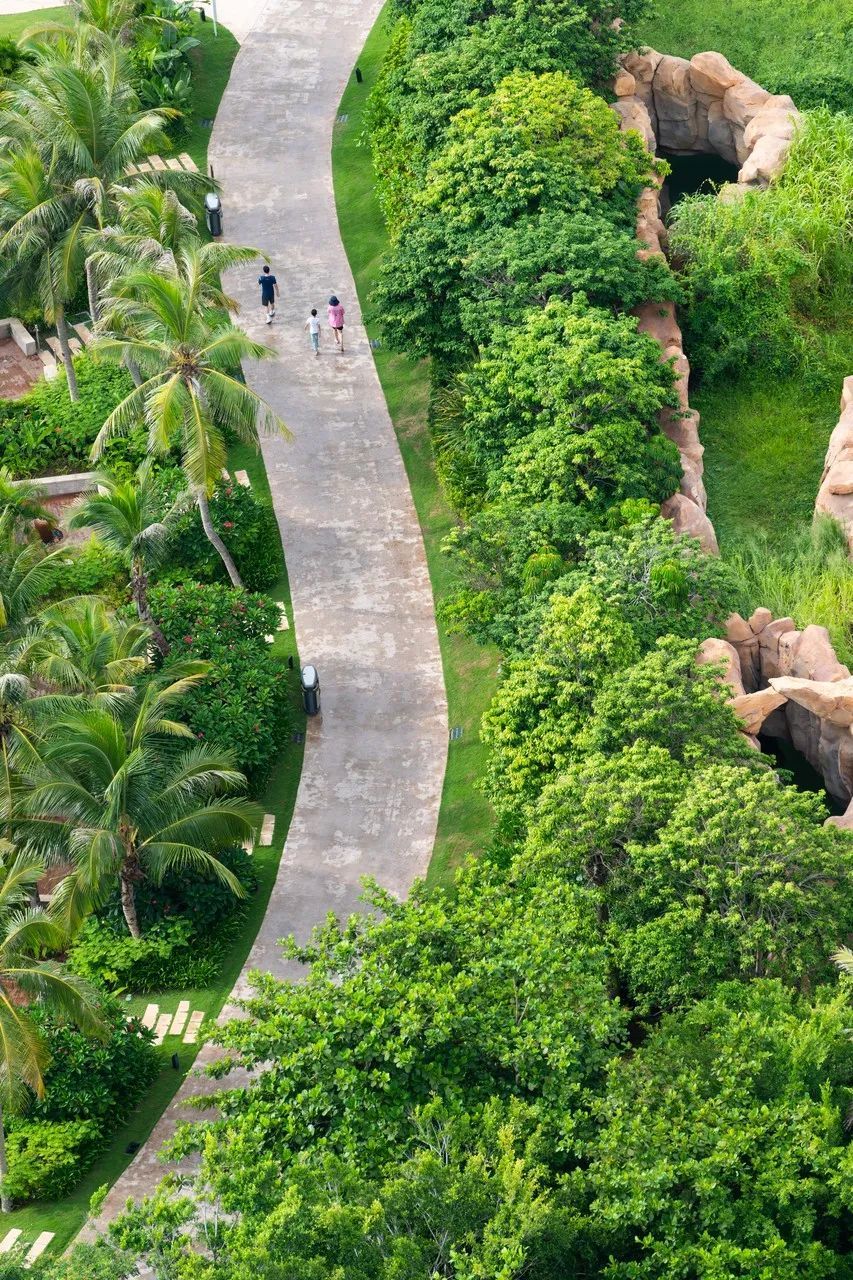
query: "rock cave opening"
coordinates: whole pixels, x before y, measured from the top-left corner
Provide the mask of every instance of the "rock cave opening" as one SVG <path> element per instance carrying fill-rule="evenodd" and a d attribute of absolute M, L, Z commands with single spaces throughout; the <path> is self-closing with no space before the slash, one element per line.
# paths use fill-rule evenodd
<path fill-rule="evenodd" d="M 728 161 L 718 154 L 709 152 L 674 153 L 661 150 L 658 154 L 667 162 L 671 170 L 664 184 L 661 195 L 662 210 L 665 216 L 672 207 L 685 196 L 696 194 L 712 194 L 723 184 L 737 182 L 738 166 Z"/>
<path fill-rule="evenodd" d="M 774 760 L 778 768 L 790 776 L 784 780 L 799 790 L 821 794 L 824 798 L 827 810 L 830 815 L 839 816 L 845 813 L 848 801 L 828 791 L 823 777 L 811 764 L 803 753 L 797 750 L 788 739 L 759 733 L 758 740 L 762 751 Z"/>

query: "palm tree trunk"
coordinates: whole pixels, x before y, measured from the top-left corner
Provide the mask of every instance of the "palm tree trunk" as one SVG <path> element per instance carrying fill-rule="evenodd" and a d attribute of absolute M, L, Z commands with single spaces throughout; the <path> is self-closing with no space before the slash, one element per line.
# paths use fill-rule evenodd
<path fill-rule="evenodd" d="M 232 584 L 237 587 L 242 587 L 243 583 L 232 557 L 220 536 L 213 527 L 206 490 L 201 486 L 196 488 L 196 498 L 205 535 L 219 554 L 227 571 Z"/>
<path fill-rule="evenodd" d="M 6 1150 L 6 1142 L 5 1127 L 2 1109 L 2 1103 L 0 1103 L 0 1212 L 9 1213 L 12 1208 L 12 1203 L 7 1191 L 7 1184 L 8 1164 Z"/>
<path fill-rule="evenodd" d="M 150 609 L 147 590 L 148 581 L 147 576 L 141 563 L 136 557 L 131 560 L 131 587 L 132 597 L 136 606 L 138 616 L 151 630 L 154 643 L 160 654 L 165 657 L 170 651 L 170 647 L 161 629 L 154 619 Z"/>
<path fill-rule="evenodd" d="M 87 258 L 85 264 L 85 270 L 90 316 L 93 324 L 96 324 L 99 318 L 99 290 L 96 271 L 94 264 L 91 258 Z"/>
<path fill-rule="evenodd" d="M 131 936 L 137 940 L 142 936 L 138 920 L 135 898 L 135 880 L 125 867 L 120 874 L 120 889 L 122 910 Z"/>
<path fill-rule="evenodd" d="M 58 338 L 62 352 L 66 372 L 69 395 L 72 402 L 78 402 L 79 394 L 69 341 L 64 309 L 62 305 L 57 304 L 55 308 L 55 320 Z"/>

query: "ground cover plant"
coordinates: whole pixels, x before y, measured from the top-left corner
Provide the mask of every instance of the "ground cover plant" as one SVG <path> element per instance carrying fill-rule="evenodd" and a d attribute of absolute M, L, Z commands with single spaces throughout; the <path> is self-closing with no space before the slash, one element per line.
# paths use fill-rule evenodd
<path fill-rule="evenodd" d="M 653 466 L 654 422 L 669 383 L 614 297 L 561 264 L 551 296 L 537 220 L 550 218 L 549 191 L 570 205 L 587 156 L 620 145 L 591 99 L 627 28 L 612 29 L 599 6 L 553 4 L 562 65 L 526 2 L 477 5 L 418 0 L 390 6 L 396 23 L 369 119 L 380 193 L 390 228 L 386 263 L 377 273 L 378 317 L 391 316 L 393 263 L 412 273 L 408 327 L 389 318 L 386 340 L 431 363 L 430 414 L 442 478 L 458 519 L 447 550 L 460 575 L 448 609 L 461 632 L 501 647 L 501 681 L 483 724 L 483 787 L 497 819 L 493 834 L 447 890 L 416 888 L 405 903 L 370 885 L 371 915 L 324 923 L 305 945 L 285 944 L 305 978 L 295 985 L 258 974 L 242 1012 L 219 1036 L 227 1052 L 216 1119 L 184 1129 L 174 1152 L 201 1156 L 192 1198 L 170 1184 L 111 1226 L 108 1240 L 68 1261 L 56 1276 L 129 1275 L 141 1257 L 173 1279 L 298 1275 L 318 1280 L 589 1276 L 604 1280 L 849 1278 L 851 1137 L 846 1124 L 853 1082 L 849 952 L 838 975 L 831 957 L 852 927 L 851 834 L 826 825 L 823 802 L 794 790 L 743 734 L 716 666 L 696 663 L 697 647 L 754 588 L 747 569 L 707 555 L 658 516 L 669 473 L 665 448 Z M 485 269 L 489 323 L 466 335 L 464 265 L 493 217 L 499 230 L 488 250 L 494 264 L 504 229 L 522 266 L 494 287 Z M 629 184 L 592 193 L 593 214 L 618 230 Z M 463 159 L 469 134 L 509 180 L 496 192 Z M 561 115 L 580 105 L 587 125 L 561 173 Z M 554 102 L 536 78 L 571 74 L 583 91 Z M 523 24 L 516 77 L 501 24 Z M 832 562 L 835 536 L 817 531 L 813 564 Z M 437 112 L 433 62 L 451 89 L 446 117 Z M 236 1061 L 253 1073 L 250 1086 L 234 1088 L 225 1075 Z M 529 100 L 543 108 L 541 136 L 524 114 Z M 601 29 L 600 62 L 589 44 Z"/>

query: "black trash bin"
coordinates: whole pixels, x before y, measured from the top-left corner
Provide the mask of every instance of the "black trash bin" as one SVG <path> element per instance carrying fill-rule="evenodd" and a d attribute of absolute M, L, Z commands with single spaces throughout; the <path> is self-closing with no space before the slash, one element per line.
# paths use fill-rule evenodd
<path fill-rule="evenodd" d="M 309 717 L 319 714 L 321 708 L 319 675 L 315 666 L 309 664 L 301 668 L 301 685 L 304 710 Z"/>
<path fill-rule="evenodd" d="M 220 198 L 214 191 L 206 194 L 204 203 L 206 224 L 211 236 L 218 237 L 222 235 L 222 206 Z"/>

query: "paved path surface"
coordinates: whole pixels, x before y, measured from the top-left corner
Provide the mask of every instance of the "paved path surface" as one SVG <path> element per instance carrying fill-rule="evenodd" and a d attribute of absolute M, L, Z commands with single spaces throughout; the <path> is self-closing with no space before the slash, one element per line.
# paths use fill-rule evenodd
<path fill-rule="evenodd" d="M 269 253 L 283 293 L 273 327 L 264 325 L 257 301 L 256 271 L 229 281 L 230 291 L 240 299 L 245 327 L 277 348 L 279 357 L 246 370 L 249 382 L 269 400 L 295 433 L 295 443 L 266 440 L 264 454 L 287 557 L 301 660 L 317 664 L 322 684 L 323 717 L 310 721 L 300 788 L 276 886 L 247 966 L 290 976 L 275 943 L 291 931 L 303 940 L 330 910 L 344 914 L 356 908 L 364 873 L 402 896 L 428 865 L 434 838 L 447 750 L 447 714 L 431 592 L 419 527 L 395 438 L 360 317 L 353 283 L 338 231 L 331 181 L 330 148 L 336 110 L 344 86 L 382 0 L 268 0 L 261 26 L 249 35 L 238 56 L 214 131 L 211 157 L 223 186 L 226 233 L 235 242 L 260 245 Z M 107 1199 L 101 1221 L 114 1216 L 128 1199 L 151 1190 L 165 1171 L 155 1155 L 181 1117 L 184 1096 L 205 1091 L 207 1082 L 192 1075 Z M 324 322 L 322 356 L 315 360 L 302 326 L 311 306 L 321 309 L 333 290 L 347 306 L 347 354 L 337 355 Z"/>

